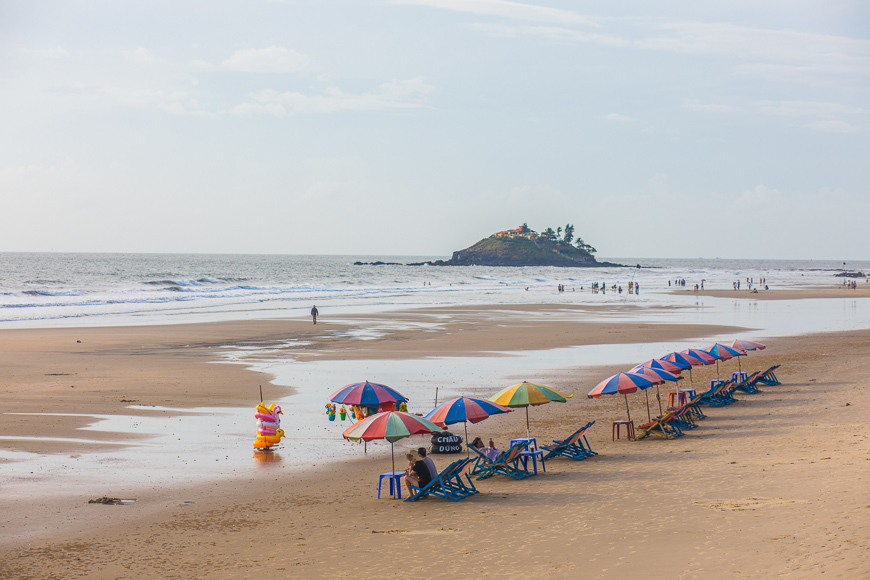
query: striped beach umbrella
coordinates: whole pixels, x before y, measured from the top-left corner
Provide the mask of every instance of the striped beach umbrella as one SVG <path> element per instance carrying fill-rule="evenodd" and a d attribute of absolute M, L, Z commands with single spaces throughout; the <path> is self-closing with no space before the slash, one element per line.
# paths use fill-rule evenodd
<path fill-rule="evenodd" d="M 397 404 L 408 401 L 408 399 L 395 390 L 385 385 L 364 381 L 366 382 L 350 384 L 344 387 L 331 395 L 330 400 L 341 404 L 356 405 L 371 407 L 376 407 L 385 402 L 392 402 Z"/>
<path fill-rule="evenodd" d="M 628 405 L 627 394 L 636 392 L 639 388 L 644 390 L 654 385 L 655 380 L 651 377 L 648 377 L 642 374 L 632 373 L 618 373 L 602 381 L 587 394 L 588 398 L 599 398 L 604 395 L 617 394 L 624 394 L 629 421 L 630 419 L 630 410 Z"/>
<path fill-rule="evenodd" d="M 468 445 L 467 422 L 477 423 L 487 418 L 491 415 L 512 412 L 511 409 L 487 400 L 467 397 L 458 397 L 445 402 L 435 408 L 426 415 L 426 419 L 442 427 L 450 424 L 463 423 L 465 428 L 465 434 L 466 448 Z M 467 456 L 471 454 L 467 448 Z"/>
<path fill-rule="evenodd" d="M 734 349 L 744 351 L 762 350 L 766 349 L 766 346 L 762 344 L 750 341 L 737 339 L 733 341 L 729 346 Z"/>
<path fill-rule="evenodd" d="M 713 364 L 716 360 L 716 358 L 712 356 L 707 352 L 703 350 L 690 348 L 678 353 L 682 355 L 690 360 L 693 366 L 706 365 Z M 692 361 L 694 359 L 699 362 Z"/>
<path fill-rule="evenodd" d="M 643 368 L 648 368 L 665 371 L 672 374 L 680 374 L 684 367 L 682 367 L 672 362 L 660 359 L 652 359 L 632 368 L 630 372 L 636 372 Z"/>
<path fill-rule="evenodd" d="M 399 411 L 385 411 L 371 416 L 356 423 L 344 431 L 343 435 L 346 439 L 357 442 L 366 442 L 374 440 L 388 440 L 391 445 L 392 471 L 395 472 L 394 451 L 393 445 L 395 441 L 414 435 L 420 434 L 439 433 L 445 430 L 422 417 Z"/>
<path fill-rule="evenodd" d="M 733 341 L 729 346 L 732 348 L 746 352 L 748 354 L 749 351 L 759 350 L 763 350 L 767 347 L 762 344 L 750 341 L 737 339 Z M 739 369 L 742 373 L 742 366 L 738 357 L 738 363 Z"/>
<path fill-rule="evenodd" d="M 661 381 L 656 383 L 657 393 L 657 397 L 660 409 L 660 414 L 663 414 L 661 403 L 661 398 L 658 385 L 668 381 L 673 381 L 675 384 L 683 378 L 662 368 L 657 368 L 654 366 L 638 366 L 630 372 L 635 372 L 638 374 L 642 374 L 648 377 L 655 378 Z M 648 416 L 649 414 L 649 407 L 648 394 L 647 396 Z"/>
<path fill-rule="evenodd" d="M 694 364 L 690 358 L 683 355 L 678 352 L 672 352 L 658 360 L 666 361 L 671 363 L 677 366 L 683 370 L 691 370 L 692 365 Z"/>
<path fill-rule="evenodd" d="M 506 388 L 494 395 L 489 400 L 505 407 L 514 408 L 525 407 L 527 420 L 527 436 L 531 439 L 528 411 L 528 406 L 535 406 L 553 402 L 566 402 L 572 395 L 567 395 L 549 387 L 526 381 Z"/>
<path fill-rule="evenodd" d="M 720 343 L 716 343 L 703 351 L 705 351 L 716 359 L 717 371 L 717 378 L 719 378 L 719 367 L 718 363 L 720 360 L 724 361 L 732 358 L 746 355 L 746 352 L 737 350 Z"/>

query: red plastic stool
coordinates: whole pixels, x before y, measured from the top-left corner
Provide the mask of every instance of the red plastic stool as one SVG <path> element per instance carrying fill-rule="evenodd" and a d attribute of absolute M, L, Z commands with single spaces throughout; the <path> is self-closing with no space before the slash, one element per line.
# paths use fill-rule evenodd
<path fill-rule="evenodd" d="M 626 425 L 627 437 L 629 440 L 633 440 L 635 437 L 635 432 L 634 428 L 633 421 L 629 420 L 618 420 L 613 422 L 612 429 L 612 440 L 619 439 L 620 437 L 620 428 L 622 425 Z"/>
<path fill-rule="evenodd" d="M 687 401 L 687 393 L 680 391 L 682 392 L 668 392 L 668 407 L 683 406 Z"/>

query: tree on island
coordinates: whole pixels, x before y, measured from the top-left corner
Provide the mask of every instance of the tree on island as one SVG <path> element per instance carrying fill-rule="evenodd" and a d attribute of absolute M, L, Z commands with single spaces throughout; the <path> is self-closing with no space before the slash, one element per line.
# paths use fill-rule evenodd
<path fill-rule="evenodd" d="M 564 243 L 571 244 L 573 239 L 574 231 L 574 226 L 570 224 L 567 224 L 564 229 L 564 234 L 562 238 Z"/>
<path fill-rule="evenodd" d="M 597 251 L 596 249 L 582 240 L 582 238 L 578 238 L 575 244 L 576 247 L 580 250 L 587 253 L 592 254 L 596 253 Z"/>

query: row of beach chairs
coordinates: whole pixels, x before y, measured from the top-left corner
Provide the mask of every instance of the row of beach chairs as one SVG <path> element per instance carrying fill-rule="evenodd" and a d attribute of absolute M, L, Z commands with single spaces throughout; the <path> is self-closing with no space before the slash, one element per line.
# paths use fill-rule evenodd
<path fill-rule="evenodd" d="M 423 488 L 410 487 L 414 493 L 407 501 L 414 501 L 429 495 L 440 497 L 453 501 L 457 501 L 478 493 L 470 476 L 476 475 L 478 481 L 498 474 L 518 481 L 536 474 L 527 470 L 522 455 L 531 443 L 525 440 L 516 442 L 507 450 L 500 453 L 492 459 L 471 446 L 477 457 L 459 460 L 452 463 Z M 596 421 L 592 421 L 566 438 L 540 447 L 547 452 L 543 457 L 544 461 L 556 457 L 563 457 L 579 461 L 597 455 L 591 448 L 585 435 Z"/>
<path fill-rule="evenodd" d="M 531 442 L 524 440 L 515 443 L 492 459 L 471 446 L 476 456 L 453 462 L 423 488 L 411 487 L 415 494 L 404 501 L 415 501 L 426 496 L 438 496 L 454 502 L 479 493 L 471 479 L 474 475 L 478 481 L 498 474 L 518 481 L 536 474 L 527 470 L 523 455 Z M 652 436 L 673 440 L 698 426 L 698 422 L 706 417 L 700 407 L 701 403 L 718 408 L 737 401 L 733 395 L 738 391 L 750 394 L 759 393 L 758 384 L 773 386 L 780 384 L 775 374 L 780 365 L 775 365 L 765 371 L 753 373 L 741 381 L 731 380 L 714 382 L 709 390 L 698 394 L 680 406 L 671 408 L 663 415 L 637 429 L 635 439 L 640 440 Z M 547 453 L 541 457 L 543 461 L 559 457 L 580 461 L 597 455 L 590 447 L 586 434 L 596 421 L 592 421 L 564 439 L 554 440 L 551 444 L 540 446 Z"/>
<path fill-rule="evenodd" d="M 708 391 L 702 392 L 691 398 L 683 405 L 671 408 L 665 414 L 646 424 L 639 426 L 636 431 L 635 440 L 640 440 L 651 436 L 655 436 L 667 439 L 674 439 L 683 435 L 685 431 L 697 427 L 697 422 L 705 417 L 700 408 L 700 404 L 704 404 L 714 407 L 721 407 L 738 401 L 733 395 L 737 391 L 752 394 L 760 392 L 757 386 L 759 383 L 772 386 L 781 384 L 775 376 L 775 371 L 781 365 L 775 365 L 764 371 L 758 371 L 749 375 L 742 382 L 734 379 L 714 382 Z"/>

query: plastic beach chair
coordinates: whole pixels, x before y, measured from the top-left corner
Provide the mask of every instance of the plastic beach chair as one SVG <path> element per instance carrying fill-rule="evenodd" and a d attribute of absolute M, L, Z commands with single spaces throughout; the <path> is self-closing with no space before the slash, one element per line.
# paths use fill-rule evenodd
<path fill-rule="evenodd" d="M 698 402 L 706 404 L 715 407 L 721 407 L 737 401 L 728 389 L 736 382 L 733 380 L 714 382 L 709 391 L 703 392 L 700 397 Z"/>
<path fill-rule="evenodd" d="M 782 365 L 774 365 L 762 373 L 757 377 L 756 381 L 769 386 L 776 386 L 781 384 L 773 372 Z"/>
<path fill-rule="evenodd" d="M 729 392 L 733 394 L 736 391 L 740 391 L 749 394 L 755 394 L 760 392 L 757 386 L 757 378 L 761 373 L 757 371 L 749 375 L 743 380 L 729 387 Z"/>
<path fill-rule="evenodd" d="M 597 453 L 592 451 L 585 436 L 586 432 L 594 425 L 595 421 L 593 421 L 577 431 L 567 438 L 562 440 L 554 440 L 552 444 L 541 446 L 541 449 L 548 452 L 542 459 L 547 460 L 553 457 L 560 456 L 580 461 L 588 457 L 597 455 Z"/>
<path fill-rule="evenodd" d="M 676 414 L 672 411 L 655 420 L 644 425 L 639 426 L 636 430 L 635 442 L 648 436 L 653 435 L 666 439 L 673 439 L 683 435 L 682 431 L 676 425 L 671 422 Z"/>
<path fill-rule="evenodd" d="M 453 501 L 457 501 L 474 494 L 478 492 L 469 479 L 467 486 L 460 477 L 466 473 L 464 469 L 472 460 L 466 458 L 453 462 L 426 485 L 421 488 L 409 486 L 414 494 L 404 501 L 415 501 L 427 495 L 438 496 Z"/>
<path fill-rule="evenodd" d="M 536 474 L 527 471 L 521 467 L 521 454 L 529 446 L 529 441 L 520 441 L 511 446 L 509 450 L 502 452 L 488 465 L 485 464 L 480 470 L 477 480 L 485 479 L 497 474 L 519 480 Z"/>

